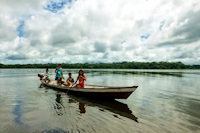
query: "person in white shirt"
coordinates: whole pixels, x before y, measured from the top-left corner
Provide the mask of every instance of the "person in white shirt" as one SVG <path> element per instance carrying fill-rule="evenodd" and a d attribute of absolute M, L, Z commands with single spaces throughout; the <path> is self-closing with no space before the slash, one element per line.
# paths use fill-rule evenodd
<path fill-rule="evenodd" d="M 49 75 L 50 75 L 48 71 L 48 69 L 46 69 L 46 73 L 44 75 L 44 80 L 45 82 L 48 81 L 47 83 L 51 82 L 50 81 Z"/>

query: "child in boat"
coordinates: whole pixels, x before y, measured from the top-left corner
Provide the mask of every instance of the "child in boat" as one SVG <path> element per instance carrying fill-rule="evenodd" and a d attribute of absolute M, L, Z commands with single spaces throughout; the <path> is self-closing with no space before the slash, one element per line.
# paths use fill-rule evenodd
<path fill-rule="evenodd" d="M 38 74 L 38 78 L 39 76 L 41 81 L 42 80 L 44 76 L 42 74 Z"/>
<path fill-rule="evenodd" d="M 73 80 L 72 75 L 73 74 L 69 73 L 69 77 L 66 82 L 67 83 L 65 83 L 62 85 L 68 86 L 72 85 L 74 82 L 74 78 Z"/>
<path fill-rule="evenodd" d="M 65 80 L 64 76 L 62 74 L 61 79 L 61 84 L 64 84 L 66 82 L 62 80 L 64 79 Z"/>
<path fill-rule="evenodd" d="M 83 70 L 80 70 L 79 73 L 79 77 L 78 75 L 76 82 L 75 81 L 75 85 L 76 83 L 79 79 L 79 84 L 78 84 L 74 87 L 83 88 L 84 88 L 84 81 L 86 81 L 86 76 L 84 74 Z"/>
<path fill-rule="evenodd" d="M 55 81 L 56 79 L 57 81 L 57 85 L 61 85 L 61 79 L 63 75 L 61 64 L 58 64 L 58 66 L 55 71 L 56 75 Z"/>
<path fill-rule="evenodd" d="M 50 75 L 47 67 L 46 72 L 44 75 L 44 80 L 45 82 L 48 81 L 47 83 L 51 82 L 50 81 L 49 75 Z"/>

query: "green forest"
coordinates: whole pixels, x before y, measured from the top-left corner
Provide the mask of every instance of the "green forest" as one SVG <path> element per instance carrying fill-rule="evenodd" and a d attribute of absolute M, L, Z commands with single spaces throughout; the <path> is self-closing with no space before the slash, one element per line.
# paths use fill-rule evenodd
<path fill-rule="evenodd" d="M 112 63 L 73 63 L 75 64 L 62 63 L 62 68 L 69 69 L 200 69 L 200 65 L 186 65 L 180 62 L 116 62 Z M 16 64 L 10 65 L 0 64 L 0 68 L 56 68 L 58 64 L 53 64 L 50 63 L 46 64 Z"/>

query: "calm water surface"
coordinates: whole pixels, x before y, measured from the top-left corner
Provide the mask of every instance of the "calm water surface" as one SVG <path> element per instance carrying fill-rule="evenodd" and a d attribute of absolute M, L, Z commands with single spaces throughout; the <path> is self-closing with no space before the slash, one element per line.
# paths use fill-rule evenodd
<path fill-rule="evenodd" d="M 6 132 L 10 133 L 15 132 L 45 132 L 49 133 L 54 132 L 64 132 L 75 133 L 79 132 L 94 133 L 118 133 L 125 132 L 129 133 L 138 132 L 144 133 L 145 132 L 200 132 L 200 70 L 85 70 L 85 74 L 87 78 L 87 84 L 105 85 L 112 86 L 128 86 L 139 85 L 138 89 L 126 100 L 121 100 L 105 101 L 104 99 L 98 100 L 72 95 L 45 87 L 40 86 L 40 82 L 37 76 L 38 73 L 44 73 L 46 69 L 0 69 L 0 132 Z M 70 70 L 64 69 L 64 76 L 67 77 L 68 72 L 72 72 L 73 78 L 77 77 L 78 70 Z M 50 70 L 52 79 L 56 78 L 55 77 L 53 70 Z"/>

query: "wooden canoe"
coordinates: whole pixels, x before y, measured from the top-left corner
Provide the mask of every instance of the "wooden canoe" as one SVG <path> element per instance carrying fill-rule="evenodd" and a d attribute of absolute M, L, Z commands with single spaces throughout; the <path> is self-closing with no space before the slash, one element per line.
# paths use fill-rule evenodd
<path fill-rule="evenodd" d="M 79 94 L 83 96 L 88 95 L 86 96 L 99 97 L 113 99 L 126 99 L 136 90 L 138 86 L 124 87 L 115 87 L 103 86 L 89 85 L 85 85 L 85 87 L 83 88 L 79 88 L 66 86 L 62 85 L 63 86 L 57 86 L 56 81 L 52 81 L 48 84 L 41 80 L 42 84 L 43 85 L 54 88 L 59 90 L 66 91 L 69 93 Z"/>

